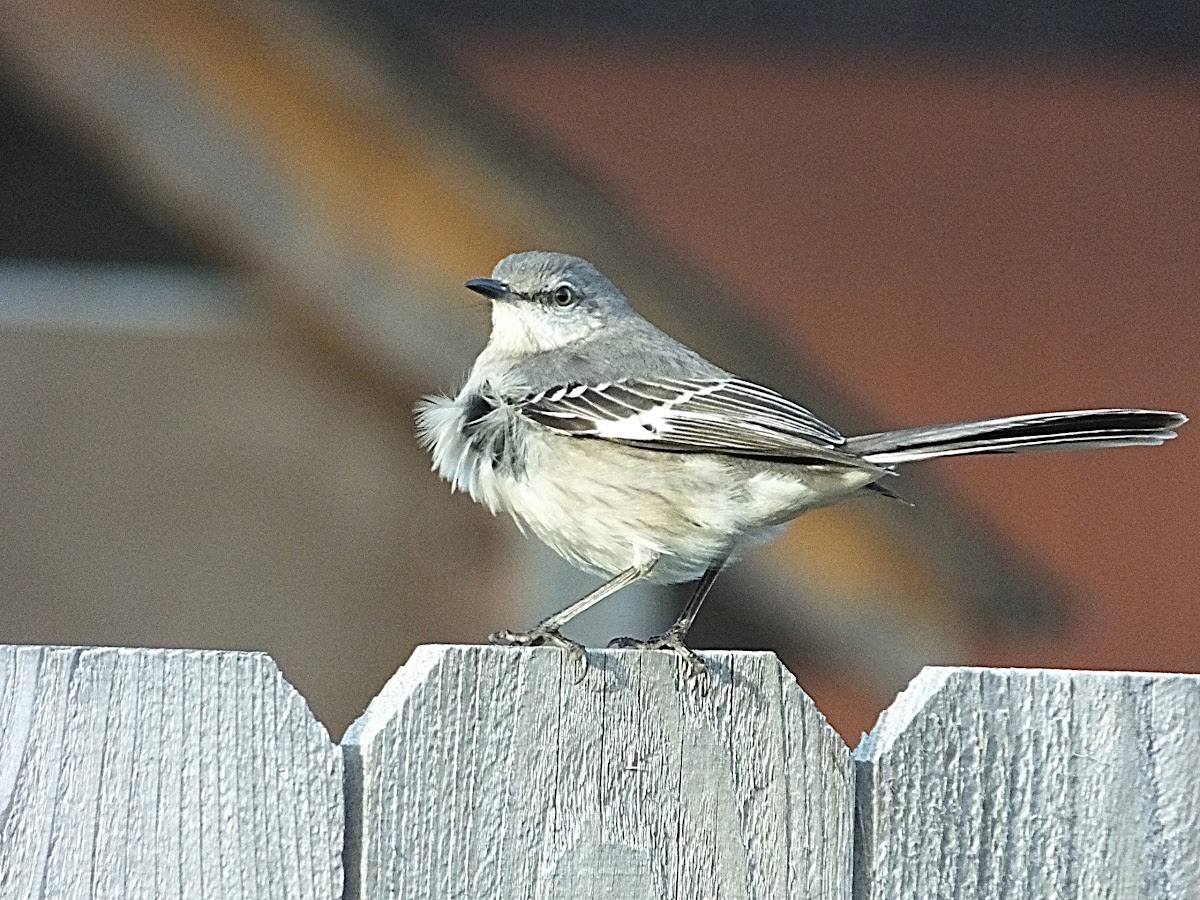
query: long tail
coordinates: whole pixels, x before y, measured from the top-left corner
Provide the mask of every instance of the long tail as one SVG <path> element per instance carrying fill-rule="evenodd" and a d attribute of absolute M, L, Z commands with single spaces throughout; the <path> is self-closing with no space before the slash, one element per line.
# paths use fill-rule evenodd
<path fill-rule="evenodd" d="M 930 426 L 851 437 L 846 447 L 870 463 L 884 466 L 953 455 L 1148 445 L 1157 445 L 1176 436 L 1175 429 L 1188 420 L 1185 415 L 1173 412 L 1132 409 L 1101 409 L 1014 416 L 982 421 Z"/>

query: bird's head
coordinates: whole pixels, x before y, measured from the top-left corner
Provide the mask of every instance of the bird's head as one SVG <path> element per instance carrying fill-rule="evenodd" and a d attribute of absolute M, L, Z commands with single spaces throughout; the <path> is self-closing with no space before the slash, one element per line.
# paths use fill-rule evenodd
<path fill-rule="evenodd" d="M 561 253 L 530 251 L 510 255 L 496 264 L 491 277 L 472 279 L 465 286 L 492 301 L 492 334 L 488 345 L 493 351 L 515 356 L 523 356 L 563 347 L 587 338 L 612 323 L 632 314 L 626 298 L 613 283 L 586 260 Z"/>

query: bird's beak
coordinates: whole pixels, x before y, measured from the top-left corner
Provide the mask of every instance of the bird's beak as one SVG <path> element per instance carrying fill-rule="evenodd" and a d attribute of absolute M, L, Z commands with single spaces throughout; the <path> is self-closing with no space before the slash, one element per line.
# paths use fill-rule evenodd
<path fill-rule="evenodd" d="M 511 292 L 509 286 L 503 282 L 492 278 L 475 278 L 466 282 L 465 287 L 491 300 L 497 300 L 507 297 Z"/>

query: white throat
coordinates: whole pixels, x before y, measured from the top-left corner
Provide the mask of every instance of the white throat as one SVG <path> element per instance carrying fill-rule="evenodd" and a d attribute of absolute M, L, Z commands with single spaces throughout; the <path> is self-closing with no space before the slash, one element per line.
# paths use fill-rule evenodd
<path fill-rule="evenodd" d="M 487 348 L 489 355 L 519 357 L 560 348 L 585 336 L 590 330 L 586 322 L 558 320 L 535 309 L 523 309 L 506 302 L 492 302 L 492 329 Z"/>

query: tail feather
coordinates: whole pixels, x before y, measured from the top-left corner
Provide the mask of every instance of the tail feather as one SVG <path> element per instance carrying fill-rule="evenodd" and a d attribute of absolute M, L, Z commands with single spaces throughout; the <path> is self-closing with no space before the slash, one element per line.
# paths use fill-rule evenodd
<path fill-rule="evenodd" d="M 1157 445 L 1176 436 L 1175 429 L 1188 420 L 1180 413 L 1135 409 L 1103 409 L 1024 415 L 972 422 L 930 426 L 871 434 L 850 438 L 846 447 L 870 463 L 885 466 L 944 456 L 990 453 L 1010 453 L 1043 450 L 1063 450 L 1140 445 Z"/>

